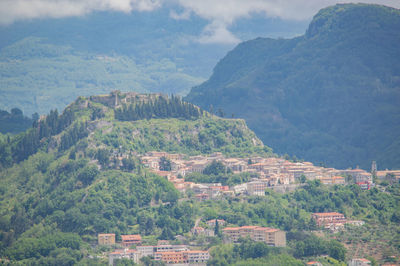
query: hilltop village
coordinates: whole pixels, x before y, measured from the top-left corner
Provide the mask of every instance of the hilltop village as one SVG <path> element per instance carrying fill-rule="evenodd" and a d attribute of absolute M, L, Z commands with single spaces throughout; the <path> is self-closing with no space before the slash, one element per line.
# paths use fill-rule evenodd
<path fill-rule="evenodd" d="M 266 188 L 271 188 L 277 191 L 288 191 L 302 185 L 307 180 L 312 180 L 319 179 L 323 184 L 330 185 L 342 185 L 348 183 L 355 183 L 367 189 L 373 186 L 373 181 L 372 174 L 364 170 L 360 169 L 339 170 L 332 168 L 327 168 L 315 166 L 310 162 L 293 162 L 280 158 L 271 157 L 269 158 L 258 157 L 244 158 L 227 158 L 220 153 L 215 153 L 209 156 L 198 155 L 189 157 L 182 154 L 171 154 L 164 152 L 150 152 L 140 158 L 144 166 L 148 168 L 153 172 L 166 178 L 174 184 L 175 188 L 182 192 L 193 190 L 196 197 L 200 200 L 204 200 L 221 196 L 249 195 L 251 196 L 255 195 L 260 196 L 264 195 Z M 201 184 L 185 181 L 185 176 L 194 173 L 201 173 L 213 162 L 220 162 L 230 171 L 235 174 L 248 173 L 255 177 L 248 182 L 230 187 L 221 185 L 221 183 Z M 167 160 L 170 165 L 167 170 L 159 165 L 161 160 Z"/>

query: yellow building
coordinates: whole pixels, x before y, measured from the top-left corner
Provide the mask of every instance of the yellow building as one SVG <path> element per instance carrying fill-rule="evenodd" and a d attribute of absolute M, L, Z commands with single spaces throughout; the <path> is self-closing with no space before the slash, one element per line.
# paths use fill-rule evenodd
<path fill-rule="evenodd" d="M 226 241 L 231 242 L 238 242 L 239 238 L 243 238 L 248 237 L 254 241 L 263 242 L 271 246 L 282 247 L 286 246 L 286 233 L 283 231 L 278 229 L 265 227 L 253 226 L 244 226 L 240 227 L 228 227 L 223 229 L 223 234 Z"/>
<path fill-rule="evenodd" d="M 115 234 L 98 234 L 98 244 L 101 245 L 111 245 L 115 244 Z"/>

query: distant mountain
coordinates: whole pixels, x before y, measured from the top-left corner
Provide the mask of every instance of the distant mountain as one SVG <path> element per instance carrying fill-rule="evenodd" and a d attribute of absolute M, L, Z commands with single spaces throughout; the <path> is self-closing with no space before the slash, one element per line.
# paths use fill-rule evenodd
<path fill-rule="evenodd" d="M 46 114 L 52 109 L 64 110 L 65 106 L 81 95 L 86 96 L 104 93 L 114 90 L 144 92 L 160 92 L 186 95 L 191 87 L 202 83 L 210 75 L 212 68 L 217 62 L 234 45 L 208 44 L 200 43 L 198 39 L 208 21 L 194 15 L 188 20 L 176 20 L 170 17 L 170 6 L 166 6 L 152 12 L 135 12 L 131 14 L 108 12 L 97 12 L 85 16 L 56 19 L 42 19 L 18 22 L 7 26 L 0 26 L 0 109 L 19 108 L 29 115 L 35 112 Z M 299 23 L 255 16 L 250 19 L 243 19 L 230 28 L 235 35 L 245 40 L 260 36 L 293 36 L 304 32 L 307 22 Z"/>
<path fill-rule="evenodd" d="M 207 109 L 217 110 L 221 108 L 225 114 L 243 118 L 262 140 L 279 153 L 287 153 L 310 161 L 340 168 L 357 166 L 368 169 L 372 160 L 377 160 L 379 168 L 400 168 L 400 45 L 400 10 L 383 6 L 362 4 L 338 4 L 318 12 L 311 22 L 305 35 L 291 39 L 278 39 L 260 38 L 240 44 L 223 58 L 216 66 L 210 79 L 199 86 L 193 88 L 185 99 Z"/>

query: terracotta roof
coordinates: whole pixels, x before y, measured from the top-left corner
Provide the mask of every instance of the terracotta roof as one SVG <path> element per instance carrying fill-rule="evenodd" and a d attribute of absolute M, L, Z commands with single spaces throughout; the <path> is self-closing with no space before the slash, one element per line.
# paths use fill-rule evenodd
<path fill-rule="evenodd" d="M 255 229 L 260 227 L 258 226 L 244 226 L 240 227 L 240 229 Z"/>
<path fill-rule="evenodd" d="M 141 235 L 121 235 L 122 242 L 123 241 L 135 240 L 137 241 L 141 240 Z"/>
<path fill-rule="evenodd" d="M 185 253 L 208 253 L 208 251 L 196 250 L 191 250 L 187 251 L 182 251 Z"/>
<path fill-rule="evenodd" d="M 323 213 L 313 213 L 314 215 L 321 216 L 330 216 L 343 215 L 343 214 L 336 212 L 327 212 Z"/>
<path fill-rule="evenodd" d="M 164 252 L 160 251 L 162 252 L 156 252 L 156 254 L 163 254 L 167 255 L 178 254 L 182 254 L 182 252 L 180 251 L 168 251 Z"/>
<path fill-rule="evenodd" d="M 225 231 L 231 231 L 238 230 L 241 228 L 237 227 L 227 227 L 223 229 L 223 231 L 227 230 Z"/>

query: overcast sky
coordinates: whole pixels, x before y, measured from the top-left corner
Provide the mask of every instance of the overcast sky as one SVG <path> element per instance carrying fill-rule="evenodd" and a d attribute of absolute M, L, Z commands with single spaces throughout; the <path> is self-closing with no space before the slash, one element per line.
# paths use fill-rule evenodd
<path fill-rule="evenodd" d="M 277 17 L 282 19 L 295 20 L 306 20 L 311 18 L 320 9 L 338 3 L 359 2 L 380 4 L 400 8 L 400 0 L 366 0 L 350 1 L 328 0 L 0 0 L 0 25 L 6 25 L 11 24 L 16 21 L 43 18 L 58 18 L 72 16 L 80 16 L 96 11 L 117 11 L 126 13 L 139 12 L 150 12 L 156 9 L 161 8 L 167 3 L 171 5 L 170 16 L 175 19 L 184 21 L 195 15 L 208 20 L 209 24 L 205 27 L 202 34 L 198 38 L 199 41 L 205 43 L 236 43 L 241 41 L 229 31 L 229 27 L 236 19 L 250 17 L 256 13 L 262 14 L 268 17 Z"/>

